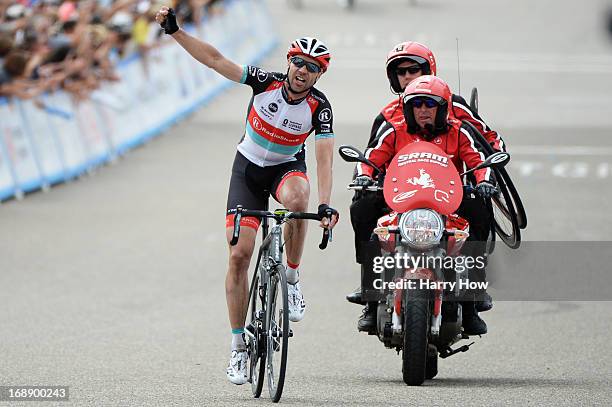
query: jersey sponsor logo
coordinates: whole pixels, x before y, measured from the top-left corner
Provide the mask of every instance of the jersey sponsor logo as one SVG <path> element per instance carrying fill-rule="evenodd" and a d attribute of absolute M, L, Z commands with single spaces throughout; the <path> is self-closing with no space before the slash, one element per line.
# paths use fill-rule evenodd
<path fill-rule="evenodd" d="M 308 97 L 314 99 L 315 103 L 316 101 L 321 102 L 325 102 L 325 100 L 321 97 L 315 94 L 312 94 Z"/>
<path fill-rule="evenodd" d="M 329 122 L 331 119 L 331 109 L 327 108 L 325 108 L 319 113 L 318 117 L 319 121 L 324 122 Z"/>
<path fill-rule="evenodd" d="M 251 121 L 253 129 L 260 135 L 265 137 L 272 142 L 289 143 L 288 145 L 292 145 L 299 141 L 299 136 L 290 134 L 286 136 L 268 128 L 258 117 L 254 116 Z M 290 124 L 294 122 L 289 122 Z"/>
<path fill-rule="evenodd" d="M 272 73 L 272 78 L 277 81 L 281 81 L 281 82 L 285 80 L 284 74 L 276 73 Z"/>
<path fill-rule="evenodd" d="M 298 122 L 292 121 L 288 119 L 284 119 L 281 126 L 286 127 L 294 131 L 301 131 L 303 126 L 303 124 Z"/>
<path fill-rule="evenodd" d="M 268 78 L 268 74 L 267 72 L 260 69 L 258 69 L 257 76 L 258 81 L 264 83 Z"/>
<path fill-rule="evenodd" d="M 249 76 L 256 76 L 259 70 L 259 68 L 251 66 L 248 67 L 248 72 Z"/>
<path fill-rule="evenodd" d="M 262 131 L 264 128 L 261 122 L 257 117 L 253 117 L 252 121 L 253 127 L 256 131 Z"/>
<path fill-rule="evenodd" d="M 268 108 L 271 112 L 276 113 L 278 110 L 278 105 L 275 103 L 273 102 L 268 105 Z"/>
<path fill-rule="evenodd" d="M 320 125 L 320 130 L 323 132 L 330 132 L 331 130 L 331 125 L 328 123 L 324 123 Z"/>

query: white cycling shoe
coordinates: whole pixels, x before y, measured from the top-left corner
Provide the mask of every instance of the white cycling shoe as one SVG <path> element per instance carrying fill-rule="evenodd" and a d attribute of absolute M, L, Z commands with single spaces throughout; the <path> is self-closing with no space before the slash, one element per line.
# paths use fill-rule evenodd
<path fill-rule="evenodd" d="M 299 281 L 295 284 L 288 284 L 288 297 L 289 319 L 292 322 L 298 322 L 302 320 L 304 316 L 305 310 L 305 303 L 303 295 L 301 291 Z"/>
<path fill-rule="evenodd" d="M 240 385 L 245 384 L 248 380 L 247 374 L 248 354 L 247 349 L 243 350 L 232 350 L 230 360 L 226 372 L 227 377 L 232 384 Z"/>

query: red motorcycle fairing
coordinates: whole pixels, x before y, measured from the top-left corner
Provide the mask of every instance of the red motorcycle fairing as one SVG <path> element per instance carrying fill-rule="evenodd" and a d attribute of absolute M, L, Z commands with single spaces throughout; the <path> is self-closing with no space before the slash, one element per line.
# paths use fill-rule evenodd
<path fill-rule="evenodd" d="M 461 202 L 463 194 L 463 186 L 458 173 L 448 155 L 434 144 L 427 142 L 416 142 L 407 145 L 396 154 L 389 165 L 386 173 L 383 190 L 386 203 L 393 210 L 400 213 L 419 208 L 429 208 L 444 216 L 456 211 Z"/>

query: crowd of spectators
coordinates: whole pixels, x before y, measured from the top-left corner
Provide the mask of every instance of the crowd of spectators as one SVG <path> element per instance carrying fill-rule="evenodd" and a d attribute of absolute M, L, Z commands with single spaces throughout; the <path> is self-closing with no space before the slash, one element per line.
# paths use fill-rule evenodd
<path fill-rule="evenodd" d="M 205 14 L 214 12 L 220 8 L 219 0 L 0 0 L 0 97 L 32 98 L 44 92 L 62 89 L 70 93 L 77 99 L 85 98 L 104 81 L 119 81 L 115 66 L 120 59 L 134 52 L 141 52 L 145 75 L 148 50 L 158 44 L 162 31 L 154 20 L 155 13 L 163 5 L 174 7 L 183 23 L 191 22 L 198 26 Z"/>

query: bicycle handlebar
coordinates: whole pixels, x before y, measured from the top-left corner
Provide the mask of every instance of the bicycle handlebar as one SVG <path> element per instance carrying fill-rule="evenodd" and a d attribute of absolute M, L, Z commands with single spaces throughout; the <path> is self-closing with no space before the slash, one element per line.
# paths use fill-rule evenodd
<path fill-rule="evenodd" d="M 236 245 L 239 239 L 240 229 L 240 222 L 243 216 L 249 216 L 261 218 L 273 218 L 279 221 L 286 219 L 299 219 L 320 221 L 321 217 L 317 213 L 299 212 L 289 212 L 278 214 L 273 212 L 257 210 L 251 210 L 245 209 L 238 205 L 235 209 L 230 209 L 227 214 L 235 214 L 234 219 L 234 225 L 232 237 L 230 243 L 231 247 Z M 322 250 L 326 248 L 329 241 L 331 241 L 332 233 L 330 229 L 324 228 L 323 235 L 319 248 Z"/>

